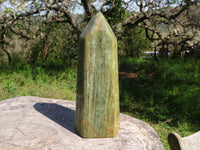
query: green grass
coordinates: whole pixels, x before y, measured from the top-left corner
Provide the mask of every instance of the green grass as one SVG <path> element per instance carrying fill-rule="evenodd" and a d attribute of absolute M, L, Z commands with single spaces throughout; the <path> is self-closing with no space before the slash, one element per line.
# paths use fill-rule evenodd
<path fill-rule="evenodd" d="M 45 97 L 62 99 L 75 100 L 76 78 L 76 69 L 75 69 L 71 67 L 67 68 L 67 67 L 54 66 L 39 64 L 29 65 L 31 64 L 14 64 L 12 65 L 0 65 L 0 71 L 1 69 L 0 78 L 0 100 L 2 100 L 13 97 L 20 96 L 38 96 Z"/>
<path fill-rule="evenodd" d="M 187 136 L 191 134 L 200 130 L 199 124 L 200 120 L 200 61 L 196 59 L 191 59 L 187 58 L 183 59 L 171 59 L 173 60 L 164 59 L 155 61 L 151 59 L 124 58 L 120 58 L 119 70 L 125 72 L 133 72 L 138 74 L 138 78 L 120 79 L 120 105 L 121 111 L 130 115 L 134 117 L 142 120 L 149 123 L 157 132 L 160 136 L 166 150 L 169 150 L 167 139 L 168 134 L 171 132 L 176 132 L 183 136 Z"/>
<path fill-rule="evenodd" d="M 135 112 L 142 113 L 145 118 L 150 118 L 155 121 L 162 121 L 171 120 L 171 123 L 176 124 L 181 121 L 188 121 L 194 124 L 198 124 L 200 121 L 200 71 L 200 61 L 193 59 L 181 59 L 167 60 L 149 61 L 145 60 L 140 63 L 136 63 L 139 61 L 132 60 L 132 66 L 133 70 L 129 69 L 131 64 L 129 59 L 121 60 L 120 66 L 120 70 L 126 68 L 138 74 L 138 78 L 129 79 L 125 79 L 120 81 L 120 90 L 121 110 L 127 110 L 130 112 Z M 129 68 L 123 65 L 129 63 Z"/>
<path fill-rule="evenodd" d="M 123 79 L 120 80 L 120 108 L 122 112 L 146 122 L 152 126 L 159 135 L 163 143 L 166 150 L 169 150 L 167 139 L 168 134 L 171 132 L 176 132 L 183 136 L 187 136 L 199 130 L 200 112 L 200 66 L 200 61 L 195 59 L 185 59 L 163 60 L 154 61 L 146 59 L 124 58 L 119 58 L 119 71 L 132 72 L 139 74 L 137 78 Z M 76 66 L 71 66 L 67 64 L 61 65 L 55 65 L 48 63 L 44 64 L 40 63 L 32 64 L 15 63 L 10 65 L 2 64 L 0 66 L 0 100 L 18 96 L 36 96 L 76 101 L 76 96 L 75 92 L 76 88 Z"/>

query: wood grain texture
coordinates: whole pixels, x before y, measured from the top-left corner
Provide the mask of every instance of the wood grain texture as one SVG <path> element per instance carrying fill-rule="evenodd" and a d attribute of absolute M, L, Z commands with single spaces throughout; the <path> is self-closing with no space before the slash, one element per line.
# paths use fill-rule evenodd
<path fill-rule="evenodd" d="M 101 12 L 93 17 L 83 31 L 80 37 L 80 45 L 79 60 L 77 82 L 77 88 L 76 111 L 76 128 L 82 137 L 90 138 L 97 137 L 115 137 L 118 132 L 120 124 L 119 112 L 119 99 L 118 76 L 118 69 L 117 46 L 117 41 L 115 36 L 112 30 L 104 17 Z"/>

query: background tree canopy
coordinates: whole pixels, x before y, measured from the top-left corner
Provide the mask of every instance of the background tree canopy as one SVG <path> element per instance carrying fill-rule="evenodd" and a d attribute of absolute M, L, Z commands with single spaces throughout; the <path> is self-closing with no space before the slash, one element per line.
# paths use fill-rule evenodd
<path fill-rule="evenodd" d="M 12 58 L 10 53 L 18 48 L 23 49 L 23 55 L 30 61 L 42 60 L 46 61 L 55 59 L 62 60 L 76 59 L 78 38 L 83 28 L 92 16 L 96 14 L 99 10 L 103 13 L 109 22 L 118 39 L 119 51 L 119 55 L 137 56 L 141 55 L 143 50 L 159 51 L 162 56 L 167 57 L 170 51 L 171 56 L 176 56 L 182 54 L 182 52 L 198 53 L 199 41 L 199 32 L 200 22 L 198 18 L 200 14 L 200 6 L 198 0 L 167 0 L 163 1 L 159 0 L 85 0 L 78 1 L 72 0 L 19 0 L 15 1 L 11 0 L 0 0 L 0 55 L 6 54 L 10 63 Z M 15 43 L 17 38 L 17 44 L 13 43 L 12 38 Z"/>

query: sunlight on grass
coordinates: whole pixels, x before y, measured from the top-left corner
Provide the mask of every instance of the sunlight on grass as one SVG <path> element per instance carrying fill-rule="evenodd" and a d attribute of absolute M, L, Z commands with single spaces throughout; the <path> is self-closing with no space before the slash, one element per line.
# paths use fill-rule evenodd
<path fill-rule="evenodd" d="M 54 98 L 68 100 L 75 100 L 76 78 L 76 69 L 68 68 L 66 70 L 62 71 L 58 70 L 58 72 L 53 74 L 53 72 L 51 71 L 46 70 L 42 67 L 38 66 L 31 68 L 31 66 L 29 65 L 22 66 L 18 65 L 17 68 L 13 69 L 13 65 L 7 68 L 5 66 L 4 71 L 1 72 L 0 85 L 0 100 L 18 96 L 37 96 L 50 98 Z"/>

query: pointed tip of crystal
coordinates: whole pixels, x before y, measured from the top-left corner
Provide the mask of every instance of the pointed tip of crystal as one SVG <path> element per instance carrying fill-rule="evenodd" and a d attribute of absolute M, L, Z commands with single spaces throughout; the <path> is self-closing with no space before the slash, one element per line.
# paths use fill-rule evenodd
<path fill-rule="evenodd" d="M 103 16 L 102 12 L 98 12 L 95 16 Z"/>
<path fill-rule="evenodd" d="M 106 33 L 110 34 L 115 37 L 115 36 L 111 28 L 106 19 L 102 13 L 103 12 L 99 12 L 94 16 L 93 16 L 87 25 L 84 29 L 80 37 L 82 38 L 87 36 L 91 31 L 91 30 L 95 29 L 94 30 L 96 29 L 97 30 L 102 30 L 106 31 Z"/>

